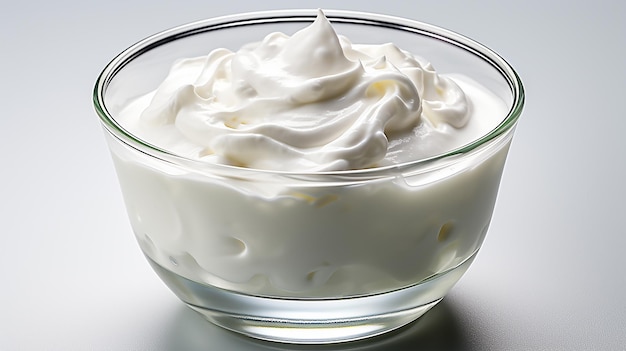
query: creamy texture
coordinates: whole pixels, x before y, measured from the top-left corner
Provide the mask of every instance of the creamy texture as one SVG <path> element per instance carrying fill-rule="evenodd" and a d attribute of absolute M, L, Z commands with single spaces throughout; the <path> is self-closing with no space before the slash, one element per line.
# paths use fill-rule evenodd
<path fill-rule="evenodd" d="M 456 267 L 477 251 L 488 229 L 511 134 L 461 157 L 437 161 L 427 170 L 391 173 L 384 179 L 328 177 L 314 173 L 306 177 L 228 167 L 208 167 L 211 171 L 170 163 L 142 153 L 110 136 L 109 140 L 132 226 L 144 253 L 157 264 L 174 273 L 200 283 L 249 294 L 303 298 L 319 298 L 375 294 L 409 286 Z M 178 60 L 159 89 L 126 105 L 118 120 L 130 132 L 152 144 L 188 158 L 258 169 L 301 171 L 347 170 L 401 163 L 440 154 L 473 141 L 495 127 L 507 111 L 505 104 L 491 92 L 461 75 L 439 76 L 428 62 L 391 44 L 375 45 L 356 45 L 336 34 L 321 12 L 313 24 L 290 37 L 276 32 L 235 52 L 218 48 L 205 57 Z"/>
<path fill-rule="evenodd" d="M 184 172 L 159 163 L 120 144 L 114 146 L 112 150 L 131 224 L 143 252 L 152 260 L 166 269 L 193 281 L 243 293 L 282 297 L 315 298 L 366 295 L 389 291 L 412 285 L 457 266 L 477 251 L 487 232 L 508 147 L 508 139 L 454 166 L 427 173 L 366 182 L 332 184 L 300 182 L 278 176 L 275 182 L 283 182 L 282 192 L 271 197 L 261 196 L 249 191 L 248 183 L 256 183 L 259 188 L 276 186 L 268 181 L 207 176 Z"/>
<path fill-rule="evenodd" d="M 492 120 L 475 118 L 475 107 L 493 105 L 494 98 L 488 97 L 468 79 L 438 75 L 430 63 L 389 43 L 381 45 L 357 45 L 337 34 L 321 11 L 314 23 L 291 36 L 281 33 L 271 33 L 261 42 L 248 44 L 235 53 L 225 49 L 215 49 L 208 56 L 178 60 L 158 89 L 133 103 L 121 115 L 122 124 L 134 134 L 157 146 L 193 159 L 260 169 L 296 171 L 329 171 L 367 168 L 405 162 L 437 155 L 471 142 L 495 126 Z"/>

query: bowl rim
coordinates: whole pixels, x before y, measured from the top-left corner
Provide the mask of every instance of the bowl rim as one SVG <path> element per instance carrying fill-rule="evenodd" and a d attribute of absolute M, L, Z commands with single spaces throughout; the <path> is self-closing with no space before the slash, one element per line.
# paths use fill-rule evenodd
<path fill-rule="evenodd" d="M 467 154 L 512 131 L 520 118 L 525 102 L 524 86 L 518 74 L 506 60 L 490 48 L 462 34 L 434 25 L 402 17 L 359 11 L 324 9 L 324 13 L 331 23 L 345 23 L 380 26 L 425 35 L 448 43 L 469 52 L 485 61 L 498 71 L 509 85 L 513 99 L 511 106 L 505 118 L 489 132 L 465 145 L 431 157 L 378 167 L 370 168 L 333 171 L 284 171 L 260 169 L 221 164 L 215 164 L 185 157 L 146 142 L 131 133 L 121 126 L 107 109 L 105 101 L 105 93 L 108 86 L 118 72 L 136 58 L 158 46 L 186 37 L 224 28 L 267 23 L 294 22 L 312 22 L 318 14 L 319 9 L 287 9 L 250 12 L 215 17 L 192 22 L 161 31 L 144 38 L 122 51 L 109 62 L 97 77 L 92 96 L 94 107 L 105 129 L 123 143 L 143 153 L 171 163 L 202 169 L 242 172 L 250 172 L 292 176 L 313 175 L 358 176 L 375 177 L 422 167 L 427 168 L 435 163 L 448 159 L 455 159 L 460 155 Z"/>

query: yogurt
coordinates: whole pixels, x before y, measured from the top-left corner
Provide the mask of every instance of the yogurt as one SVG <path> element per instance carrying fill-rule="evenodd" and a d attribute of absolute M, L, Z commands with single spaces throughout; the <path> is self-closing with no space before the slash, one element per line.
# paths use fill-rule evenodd
<path fill-rule="evenodd" d="M 429 62 L 392 44 L 354 44 L 338 34 L 320 11 L 314 23 L 291 36 L 276 32 L 235 52 L 217 48 L 205 56 L 178 60 L 158 89 L 129 103 L 116 118 L 123 128 L 149 145 L 181 157 L 193 167 L 175 165 L 142 154 L 110 139 L 110 144 L 132 226 L 144 253 L 159 266 L 195 282 L 247 294 L 303 298 L 324 298 L 374 294 L 409 286 L 457 267 L 476 253 L 488 228 L 510 139 L 487 145 L 461 160 L 448 159 L 432 163 L 426 170 L 412 171 L 408 163 L 437 156 L 468 144 L 494 129 L 507 113 L 506 104 L 488 90 L 463 75 L 440 75 Z"/>
<path fill-rule="evenodd" d="M 439 75 L 427 61 L 390 43 L 379 45 L 352 44 L 347 38 L 338 35 L 320 10 L 314 23 L 291 36 L 281 33 L 272 33 L 259 42 L 246 45 L 236 52 L 225 49 L 215 49 L 206 56 L 179 60 L 156 91 L 137 100 L 120 115 L 120 122 L 131 132 L 151 144 L 192 159 L 251 168 L 284 171 L 332 171 L 370 168 L 423 159 L 455 149 L 472 141 L 491 130 L 506 111 L 506 105 L 470 80 L 461 77 Z"/>

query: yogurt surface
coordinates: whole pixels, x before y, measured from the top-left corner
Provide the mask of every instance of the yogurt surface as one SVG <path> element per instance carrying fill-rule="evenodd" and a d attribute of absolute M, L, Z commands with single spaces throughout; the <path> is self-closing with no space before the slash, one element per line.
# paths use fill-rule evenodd
<path fill-rule="evenodd" d="M 460 76 L 438 74 L 429 62 L 390 43 L 378 45 L 353 44 L 346 38 L 337 34 L 320 10 L 318 16 L 311 25 L 290 36 L 277 32 L 268 35 L 262 41 L 245 45 L 235 53 L 226 49 L 215 49 L 206 56 L 180 60 L 174 64 L 168 76 L 157 90 L 140 98 L 126 108 L 118 119 L 126 129 L 151 144 L 192 159 L 258 169 L 286 171 L 338 171 L 377 167 L 431 157 L 465 145 L 494 128 L 506 111 L 503 103 L 472 81 Z"/>

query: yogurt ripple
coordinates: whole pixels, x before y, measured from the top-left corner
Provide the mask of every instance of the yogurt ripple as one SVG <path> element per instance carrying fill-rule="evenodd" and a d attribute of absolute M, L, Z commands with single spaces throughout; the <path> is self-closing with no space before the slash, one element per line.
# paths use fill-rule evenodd
<path fill-rule="evenodd" d="M 134 133 L 152 143 L 193 159 L 258 169 L 285 171 L 337 171 L 377 167 L 391 161 L 385 159 L 394 140 L 413 139 L 436 130 L 449 132 L 465 127 L 470 117 L 470 105 L 464 92 L 451 78 L 438 75 L 430 63 L 389 43 L 381 45 L 353 44 L 346 38 L 338 35 L 320 9 L 316 21 L 291 36 L 277 32 L 269 34 L 260 42 L 245 45 L 235 52 L 223 48 L 214 50 L 206 56 L 179 60 L 174 64 L 165 80 L 156 91 L 138 100 L 125 115 L 142 117 L 135 123 L 127 123 Z M 427 152 L 413 157 L 428 157 L 440 151 L 425 148 Z M 444 145 L 449 148 L 461 145 Z"/>

